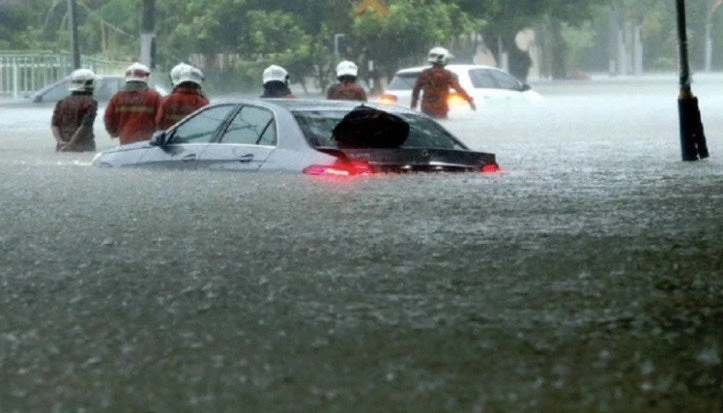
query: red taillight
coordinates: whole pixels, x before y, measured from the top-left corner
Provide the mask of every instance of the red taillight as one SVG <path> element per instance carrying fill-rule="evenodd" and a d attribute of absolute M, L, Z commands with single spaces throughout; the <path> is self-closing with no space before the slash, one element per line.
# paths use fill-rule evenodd
<path fill-rule="evenodd" d="M 318 176 L 340 177 L 358 175 L 369 175 L 373 173 L 373 170 L 369 164 L 365 161 L 354 160 L 349 161 L 338 160 L 329 165 L 325 165 L 317 164 L 306 167 L 302 172 L 307 175 Z"/>
<path fill-rule="evenodd" d="M 495 163 L 489 163 L 481 166 L 480 171 L 480 172 L 485 173 L 493 173 L 501 171 L 500 170 L 500 166 Z"/>
<path fill-rule="evenodd" d="M 393 104 L 397 103 L 398 99 L 396 95 L 385 93 L 379 97 L 379 103 L 384 104 Z"/>

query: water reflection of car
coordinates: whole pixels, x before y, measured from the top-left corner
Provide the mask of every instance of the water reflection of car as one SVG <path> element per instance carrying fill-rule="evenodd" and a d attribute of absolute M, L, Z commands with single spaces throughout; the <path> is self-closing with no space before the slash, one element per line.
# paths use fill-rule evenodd
<path fill-rule="evenodd" d="M 158 131 L 149 141 L 120 146 L 98 153 L 91 164 L 103 167 L 150 167 L 247 171 L 275 171 L 329 176 L 352 175 L 389 172 L 491 172 L 499 170 L 494 154 L 472 151 L 437 122 L 418 112 L 399 107 L 383 107 L 373 104 L 344 101 L 287 99 L 251 99 L 211 105 L 197 110 L 166 131 Z"/>
<path fill-rule="evenodd" d="M 27 98 L 31 103 L 54 103 L 64 98 L 69 95 L 68 84 L 69 86 L 69 78 L 64 78 L 28 95 Z M 108 101 L 114 94 L 125 86 L 125 81 L 124 76 L 118 75 L 101 75 L 92 97 L 99 101 Z M 153 86 L 163 95 L 168 93 L 162 86 Z"/>
<path fill-rule="evenodd" d="M 495 67 L 479 65 L 463 65 L 451 64 L 444 66 L 456 76 L 460 84 L 469 95 L 473 97 L 477 105 L 488 103 L 521 101 L 528 102 L 537 102 L 543 98 L 528 84 L 519 80 L 510 74 Z M 383 94 L 379 98 L 380 103 L 387 104 L 394 104 L 409 107 L 411 103 L 411 96 L 414 85 L 420 73 L 429 66 L 402 69 L 397 71 Z M 451 91 L 449 98 L 450 113 L 454 113 L 455 110 L 468 109 L 469 105 L 462 97 Z"/>

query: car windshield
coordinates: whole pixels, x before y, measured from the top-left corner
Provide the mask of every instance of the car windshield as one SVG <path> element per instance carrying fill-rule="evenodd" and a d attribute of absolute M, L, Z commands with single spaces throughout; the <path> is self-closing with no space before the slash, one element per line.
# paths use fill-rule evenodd
<path fill-rule="evenodd" d="M 412 90 L 418 76 L 420 72 L 411 72 L 398 74 L 394 76 L 389 84 L 388 89 L 393 90 Z"/>
<path fill-rule="evenodd" d="M 416 72 L 411 72 L 397 73 L 391 80 L 387 89 L 390 90 L 412 90 L 421 71 Z M 456 73 L 452 72 L 452 74 L 455 78 L 459 80 L 459 77 Z"/>
<path fill-rule="evenodd" d="M 409 135 L 401 148 L 426 148 L 449 149 L 468 149 L 458 141 L 443 127 L 429 118 L 413 114 L 394 114 L 405 120 L 410 126 Z M 337 147 L 337 143 L 333 137 L 333 131 L 335 127 L 344 117 L 348 112 L 336 110 L 325 110 L 323 111 L 295 111 L 294 115 L 309 143 L 315 147 Z"/>

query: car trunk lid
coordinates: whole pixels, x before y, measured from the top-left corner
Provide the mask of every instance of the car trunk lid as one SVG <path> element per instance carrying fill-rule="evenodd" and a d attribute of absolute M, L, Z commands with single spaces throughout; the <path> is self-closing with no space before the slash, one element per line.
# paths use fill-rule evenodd
<path fill-rule="evenodd" d="M 353 148 L 349 149 L 329 148 L 319 148 L 319 150 L 336 156 L 352 163 L 366 163 L 374 173 L 438 172 L 480 172 L 498 168 L 494 154 L 489 153 L 448 149 L 420 148 Z"/>

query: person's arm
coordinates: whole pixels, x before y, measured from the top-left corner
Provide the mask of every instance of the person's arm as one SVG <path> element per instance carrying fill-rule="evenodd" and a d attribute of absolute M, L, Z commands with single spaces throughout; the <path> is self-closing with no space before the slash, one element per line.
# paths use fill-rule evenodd
<path fill-rule="evenodd" d="M 164 123 L 165 113 L 165 105 L 161 104 L 157 111 L 155 118 L 156 129 L 159 130 L 163 130 L 167 128 L 165 122 Z"/>
<path fill-rule="evenodd" d="M 93 128 L 83 124 L 77 128 L 75 132 L 69 141 L 65 145 L 61 150 L 66 150 L 70 149 L 74 146 L 77 141 L 87 136 Z"/>
<path fill-rule="evenodd" d="M 56 142 L 59 146 L 62 146 L 66 144 L 62 141 L 60 130 L 59 126 L 51 125 L 51 128 L 52 134 Z"/>
<path fill-rule="evenodd" d="M 66 143 L 62 139 L 60 130 L 59 126 L 60 116 L 60 108 L 61 102 L 56 103 L 51 120 L 51 132 L 58 146 L 61 147 Z"/>
<path fill-rule="evenodd" d="M 115 97 L 112 97 L 107 106 L 104 115 L 104 123 L 106 130 L 110 136 L 110 138 L 118 138 L 118 127 L 115 114 Z"/>
<path fill-rule="evenodd" d="M 472 110 L 476 111 L 476 106 L 473 99 L 464 89 L 453 75 L 450 75 L 450 84 L 454 90 L 466 100 L 469 104 Z"/>
<path fill-rule="evenodd" d="M 424 74 L 426 73 L 422 72 L 417 79 L 413 88 L 412 94 L 411 105 L 410 105 L 412 109 L 416 108 L 419 97 L 420 92 L 423 84 L 423 78 L 427 76 Z"/>

